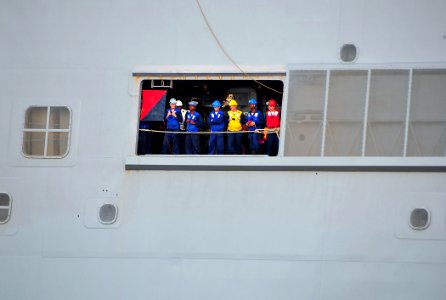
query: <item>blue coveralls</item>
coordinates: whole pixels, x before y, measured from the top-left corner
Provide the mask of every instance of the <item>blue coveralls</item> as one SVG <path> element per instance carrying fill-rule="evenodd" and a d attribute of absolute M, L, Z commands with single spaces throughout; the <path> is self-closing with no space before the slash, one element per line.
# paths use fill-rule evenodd
<path fill-rule="evenodd" d="M 138 155 L 147 154 L 151 152 L 151 132 L 144 131 L 140 131 L 139 133 L 138 146 Z M 141 129 L 150 129 L 150 126 L 148 121 L 141 121 L 139 125 L 140 130 Z"/>
<path fill-rule="evenodd" d="M 210 126 L 211 132 L 223 132 L 225 127 L 225 113 L 222 111 L 216 112 L 212 111 L 208 118 L 208 123 Z M 224 154 L 224 133 L 220 134 L 211 134 L 209 140 L 209 145 L 208 153 L 212 155 L 213 154 Z"/>
<path fill-rule="evenodd" d="M 246 115 L 246 119 L 247 125 L 250 122 L 254 122 L 255 124 L 254 126 L 250 126 L 248 125 L 248 131 L 249 131 L 248 136 L 249 146 L 252 154 L 255 154 L 259 152 L 259 134 L 254 132 L 257 129 L 262 129 L 264 125 L 264 118 L 262 113 L 258 110 L 254 112 L 249 111 Z"/>
<path fill-rule="evenodd" d="M 187 123 L 186 131 L 189 132 L 198 132 L 199 130 L 200 125 L 201 127 L 203 121 L 201 116 L 198 112 L 194 111 L 193 115 L 191 112 L 187 112 L 185 118 Z M 200 150 L 199 139 L 199 135 L 197 134 L 187 134 L 186 139 L 186 154 L 198 154 Z M 190 121 L 194 121 L 197 123 L 195 124 L 191 124 Z"/>
<path fill-rule="evenodd" d="M 165 154 L 169 153 L 170 147 L 172 145 L 172 154 L 179 154 L 178 134 L 174 133 L 165 133 L 163 142 L 162 153 Z M 176 108 L 175 109 L 176 118 L 172 115 L 166 116 L 171 110 L 171 108 L 166 110 L 165 118 L 167 131 L 179 131 L 180 127 L 180 123 L 183 120 L 180 109 Z"/>

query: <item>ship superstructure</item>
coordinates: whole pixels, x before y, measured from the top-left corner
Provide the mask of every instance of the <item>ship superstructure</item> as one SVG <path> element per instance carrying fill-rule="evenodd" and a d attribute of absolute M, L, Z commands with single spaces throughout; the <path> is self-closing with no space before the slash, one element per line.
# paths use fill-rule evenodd
<path fill-rule="evenodd" d="M 5 1 L 0 4 L 0 178 L 0 299 L 420 299 L 444 299 L 446 292 L 446 76 L 446 3 L 439 1 L 355 1 L 351 0 L 279 1 L 139 1 Z M 264 112 L 268 99 L 276 98 L 281 110 L 279 155 L 205 155 L 163 155 L 157 150 L 139 154 L 141 111 L 145 93 L 162 90 L 166 97 L 199 98 L 203 113 L 212 107 L 206 95 L 234 95 L 243 107 L 254 96 Z"/>

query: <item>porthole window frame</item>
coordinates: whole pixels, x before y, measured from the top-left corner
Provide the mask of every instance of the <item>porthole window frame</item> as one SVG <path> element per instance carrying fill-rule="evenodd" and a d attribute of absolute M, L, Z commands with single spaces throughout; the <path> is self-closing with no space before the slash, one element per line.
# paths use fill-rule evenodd
<path fill-rule="evenodd" d="M 430 210 L 424 207 L 417 207 L 413 209 L 412 209 L 409 216 L 409 226 L 414 230 L 418 231 L 425 230 L 430 226 L 431 222 L 431 214 Z M 418 227 L 413 225 L 411 221 L 412 217 L 412 214 L 417 210 L 423 210 L 427 212 L 427 220 L 426 224 L 422 227 Z"/>
<path fill-rule="evenodd" d="M 339 57 L 340 61 L 344 64 L 350 64 L 355 63 L 358 59 L 359 54 L 359 50 L 358 46 L 354 43 L 344 43 L 339 49 Z M 347 61 L 343 60 L 342 55 L 343 49 L 348 46 L 354 46 L 356 51 L 354 59 L 350 61 Z"/>
<path fill-rule="evenodd" d="M 31 105 L 26 108 L 23 121 L 22 136 L 21 143 L 22 141 L 22 149 L 21 153 L 23 157 L 30 159 L 62 159 L 68 156 L 70 152 L 71 144 L 72 122 L 72 117 L 73 113 L 71 107 L 64 105 Z M 25 141 L 25 132 L 37 132 L 45 134 L 44 151 L 44 155 L 32 155 L 25 153 L 24 149 Z M 50 133 L 67 133 L 67 140 L 66 151 L 61 155 L 47 155 L 48 145 L 48 137 Z M 47 108 L 47 116 L 45 126 L 45 128 L 26 128 L 26 117 L 30 109 L 34 108 Z M 52 108 L 63 108 L 67 109 L 69 113 L 68 120 L 68 128 L 64 129 L 49 128 L 49 119 Z"/>
<path fill-rule="evenodd" d="M 0 220 L 0 225 L 7 224 L 11 217 L 12 205 L 12 200 L 13 202 L 11 195 L 7 194 L 9 193 L 0 192 L 0 194 L 3 194 L 8 196 L 9 200 L 9 205 L 7 206 L 0 206 L 0 209 L 8 209 L 8 213 L 7 218 L 3 221 Z"/>
<path fill-rule="evenodd" d="M 119 212 L 118 207 L 116 204 L 112 203 L 104 203 L 99 207 L 97 216 L 100 223 L 104 225 L 110 225 L 115 224 L 118 218 L 118 214 Z M 108 206 L 107 205 L 113 206 L 115 209 L 116 213 L 114 217 L 111 221 L 105 221 L 101 219 L 101 210 L 104 206 Z"/>

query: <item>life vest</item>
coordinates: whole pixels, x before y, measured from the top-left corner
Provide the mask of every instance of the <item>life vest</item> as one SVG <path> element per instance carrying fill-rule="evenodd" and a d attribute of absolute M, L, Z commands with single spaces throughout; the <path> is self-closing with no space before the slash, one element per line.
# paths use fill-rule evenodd
<path fill-rule="evenodd" d="M 276 128 L 280 127 L 280 112 L 279 110 L 275 110 L 273 111 L 267 111 L 266 114 L 266 127 L 269 128 Z"/>
<path fill-rule="evenodd" d="M 239 109 L 235 112 L 234 112 L 230 110 L 228 113 L 229 119 L 228 127 L 228 131 L 240 131 L 242 130 L 241 117 L 242 113 Z"/>

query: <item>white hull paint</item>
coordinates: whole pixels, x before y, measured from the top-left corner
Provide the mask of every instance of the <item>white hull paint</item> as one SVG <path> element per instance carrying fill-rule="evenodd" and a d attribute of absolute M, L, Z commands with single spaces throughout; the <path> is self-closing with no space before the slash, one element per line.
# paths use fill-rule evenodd
<path fill-rule="evenodd" d="M 146 74 L 155 69 L 168 73 L 183 72 L 236 72 L 218 48 L 207 29 L 194 1 L 7 1 L 0 3 L 0 39 L 1 43 L 0 72 L 0 193 L 8 193 L 13 200 L 10 221 L 0 226 L 0 299 L 370 299 L 444 299 L 446 292 L 446 158 L 284 157 L 194 157 L 136 156 L 139 92 L 133 72 Z M 239 1 L 231 0 L 222 2 L 202 0 L 203 9 L 226 49 L 239 64 L 260 72 L 294 69 L 330 68 L 353 69 L 359 65 L 382 68 L 444 67 L 446 63 L 446 22 L 443 15 L 446 5 L 441 1 Z M 63 159 L 29 159 L 21 155 L 25 109 L 33 105 L 62 105 L 71 108 L 72 127 L 69 154 Z M 409 215 L 414 208 L 427 208 L 433 216 L 428 230 L 413 230 L 409 225 Z M 112 203 L 118 206 L 118 219 L 114 224 L 104 225 L 97 220 L 98 210 L 102 203 Z M 359 49 L 357 61 L 351 65 L 339 61 L 339 48 L 346 43 L 354 43 Z"/>

